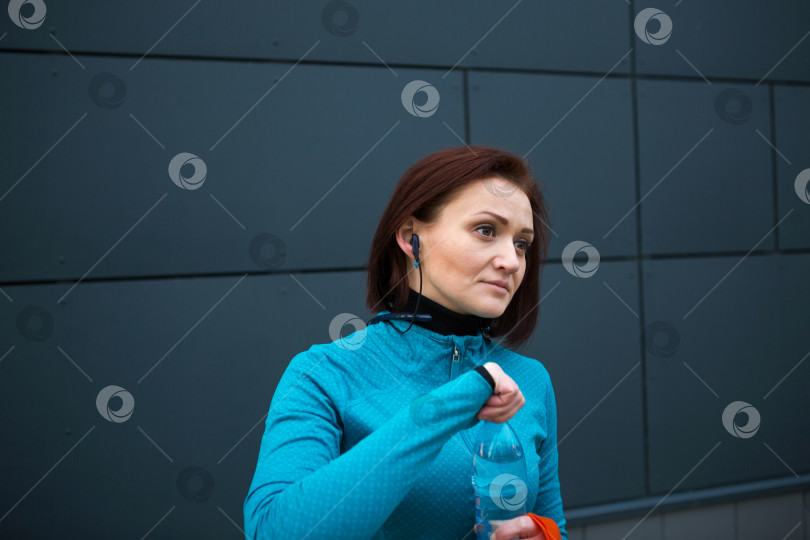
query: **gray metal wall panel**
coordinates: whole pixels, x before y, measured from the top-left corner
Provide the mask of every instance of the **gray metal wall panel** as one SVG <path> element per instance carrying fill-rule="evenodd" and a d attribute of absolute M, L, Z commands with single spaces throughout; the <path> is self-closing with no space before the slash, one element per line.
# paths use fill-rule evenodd
<path fill-rule="evenodd" d="M 806 182 L 810 173 L 810 138 L 806 135 L 810 129 L 810 87 L 774 86 L 775 141 L 780 153 L 776 156 L 778 196 L 777 200 L 780 219 L 791 213 L 779 227 L 779 244 L 782 249 L 810 248 L 810 185 Z M 802 187 L 808 200 L 801 199 Z"/>
<path fill-rule="evenodd" d="M 589 525 L 584 528 L 586 540 L 590 538 L 602 540 L 619 540 L 634 539 L 655 540 L 664 540 L 665 538 L 661 515 L 652 515 L 642 521 L 638 518 L 634 518 L 611 522 Z"/>
<path fill-rule="evenodd" d="M 85 70 L 64 57 L 5 54 L 5 68 L 19 75 L 2 80 L 2 115 L 12 125 L 23 126 L 20 131 L 2 130 L 0 144 L 10 157 L 0 190 L 0 249 L 13 255 L 0 263 L 0 280 L 77 279 L 90 270 L 93 277 L 239 272 L 265 267 L 274 269 L 359 267 L 367 263 L 370 242 L 379 218 L 398 178 L 417 158 L 439 148 L 458 145 L 464 131 L 461 74 L 452 74 L 443 80 L 439 71 L 399 69 L 395 75 L 384 68 L 167 60 L 146 60 L 131 72 L 132 60 L 103 57 L 80 57 Z M 433 116 L 421 118 L 408 113 L 402 103 L 402 88 L 414 79 L 431 82 L 441 95 L 438 108 Z M 201 157 L 207 168 L 207 176 L 199 189 L 185 190 L 174 185 L 167 171 L 172 158 L 183 151 Z M 119 76 L 127 93 L 116 108 L 100 108 L 90 98 L 89 89 L 98 72 Z M 257 265 L 251 245 L 259 234 L 275 234 L 286 247 L 286 256 Z"/>
<path fill-rule="evenodd" d="M 810 490 L 808 490 L 803 493 L 804 509 L 804 516 L 805 540 L 810 539 Z"/>
<path fill-rule="evenodd" d="M 596 2 L 530 3 L 513 1 L 403 5 L 355 2 L 342 12 L 332 3 L 210 3 L 48 3 L 47 21 L 37 30 L 24 30 L 0 16 L 0 106 L 4 172 L 0 180 L 0 397 L 2 405 L 0 460 L 5 489 L 0 491 L 0 536 L 94 538 L 130 533 L 150 537 L 240 538 L 242 501 L 252 476 L 263 422 L 275 385 L 293 354 L 331 339 L 326 328 L 336 314 L 351 310 L 364 320 L 365 273 L 294 273 L 364 266 L 373 230 L 396 180 L 413 162 L 433 150 L 472 141 L 526 152 L 551 201 L 553 258 L 572 240 L 590 241 L 604 258 L 636 256 L 635 159 L 639 164 L 643 252 L 677 257 L 644 261 L 642 311 L 636 261 L 603 261 L 593 279 L 574 278 L 556 262 L 545 269 L 541 322 L 525 354 L 541 361 L 550 371 L 557 396 L 563 497 L 567 509 L 658 495 L 678 486 L 679 491 L 810 472 L 806 389 L 810 380 L 806 342 L 809 254 L 714 258 L 682 256 L 732 250 L 808 249 L 808 206 L 796 197 L 794 182 L 807 154 L 806 119 L 810 113 L 806 85 L 774 85 L 770 104 L 771 81 L 808 81 L 810 5 L 793 0 L 775 7 L 761 3 L 659 4 L 675 23 L 672 38 L 660 47 L 645 44 L 633 33 L 634 6 Z M 135 395 L 135 414 L 125 423 L 106 422 L 94 408 L 97 392 L 107 384 L 120 384 Z M 731 400 L 748 400 L 761 414 L 760 430 L 751 439 L 735 438 L 722 427 L 721 412 Z M 206 164 L 209 176 L 198 190 L 178 189 L 168 177 L 168 162 L 180 152 L 195 152 Z M 420 119 L 402 108 L 401 89 L 415 78 L 436 86 L 442 99 L 436 114 Z M 200 466 L 216 483 L 203 502 L 192 501 L 197 475 L 178 488 L 177 481 L 187 466 Z M 580 72 L 578 76 L 498 72 L 505 69 Z M 645 327 L 647 381 L 641 381 L 642 333 Z M 641 78 L 629 75 L 632 46 Z M 789 212 L 777 234 L 767 233 Z"/>
<path fill-rule="evenodd" d="M 569 508 L 642 496 L 644 492 L 644 445 L 642 412 L 640 340 L 638 281 L 635 262 L 603 262 L 590 279 L 571 276 L 560 264 L 549 264 L 544 271 L 539 324 L 530 344 L 522 354 L 540 360 L 550 373 L 557 401 L 561 483 L 564 506 Z"/>
<path fill-rule="evenodd" d="M 767 498 L 742 501 L 737 504 L 737 528 L 739 540 L 753 540 L 774 534 L 785 540 L 800 540 L 806 537 L 806 523 L 804 519 L 803 496 L 800 492 L 778 497 Z"/>
<path fill-rule="evenodd" d="M 663 526 L 666 539 L 707 537 L 712 538 L 734 538 L 736 513 L 734 503 L 706 507 L 672 512 L 663 514 Z"/>
<path fill-rule="evenodd" d="M 83 283 L 65 304 L 56 304 L 64 285 L 11 286 L 3 289 L 15 301 L 0 303 L 2 326 L 9 330 L 21 323 L 26 332 L 4 333 L 2 355 L 13 346 L 0 365 L 0 401 L 3 411 L 0 429 L 6 435 L 0 449 L 4 486 L 0 493 L 0 506 L 4 515 L 75 444 L 75 449 L 0 523 L 0 536 L 34 538 L 76 537 L 91 538 L 144 535 L 168 510 L 175 509 L 149 538 L 241 538 L 240 533 L 218 509 L 222 509 L 241 526 L 243 501 L 255 467 L 263 424 L 276 384 L 293 356 L 314 344 L 330 342 L 329 325 L 335 315 L 350 311 L 365 321 L 369 315 L 364 308 L 365 272 L 308 274 L 194 279 Z M 97 394 L 108 385 L 118 385 L 132 394 L 135 406 L 131 418 L 119 424 L 105 420 L 96 409 Z M 215 483 L 207 491 L 199 473 L 178 487 L 182 471 L 188 466 L 201 466 Z M 47 314 L 23 314 L 28 305 L 41 306 Z M 49 333 L 41 322 L 49 317 L 53 324 Z M 195 502 L 194 492 L 205 498 Z"/>
<path fill-rule="evenodd" d="M 807 57 L 810 52 L 810 41 L 805 40 L 810 20 L 810 4 L 802 0 L 782 0 L 776 5 L 768 2 L 723 0 L 710 2 L 690 3 L 677 0 L 665 0 L 652 6 L 665 13 L 672 23 L 670 38 L 661 45 L 648 44 L 634 36 L 637 49 L 637 71 L 642 74 L 673 75 L 714 78 L 746 78 L 754 81 L 767 80 L 783 80 L 810 81 L 810 72 L 807 68 Z M 647 30 L 656 34 L 660 28 L 658 21 L 650 21 Z M 636 3 L 636 15 L 649 6 Z"/>
<path fill-rule="evenodd" d="M 0 48 L 62 51 L 62 47 L 47 33 L 54 29 L 56 39 L 71 51 L 131 54 L 176 55 L 297 61 L 303 57 L 311 61 L 378 63 L 431 66 L 496 67 L 603 72 L 629 72 L 629 5 L 598 3 L 581 0 L 563 3 L 459 1 L 434 3 L 425 1 L 395 4 L 356 0 L 337 10 L 335 2 L 195 2 L 147 2 L 112 4 L 96 0 L 64 5 L 49 3 L 45 23 L 35 31 L 19 29 L 5 16 L 0 31 L 8 33 Z"/>
<path fill-rule="evenodd" d="M 635 204 L 631 91 L 629 81 L 591 77 L 563 77 L 523 74 L 471 72 L 468 78 L 470 97 L 470 132 L 473 143 L 502 146 L 522 156 L 528 155 L 534 174 L 545 188 L 551 217 L 550 256 L 559 258 L 565 246 L 575 240 L 588 241 L 604 255 L 628 255 L 636 253 L 635 216 L 632 212 L 627 219 L 621 219 Z"/>
<path fill-rule="evenodd" d="M 773 249 L 774 235 L 765 236 L 775 223 L 773 216 L 773 185 L 770 140 L 769 90 L 764 86 L 707 84 L 702 82 L 680 81 L 640 80 L 638 86 L 639 157 L 641 190 L 642 248 L 645 253 L 689 253 L 737 250 L 748 251 L 762 239 L 757 249 Z"/>
<path fill-rule="evenodd" d="M 647 368 L 648 433 L 652 492 L 664 494 L 675 487 L 685 490 L 788 475 L 810 471 L 810 437 L 805 416 L 796 412 L 808 410 L 810 402 L 806 389 L 810 383 L 810 366 L 807 362 L 806 322 L 810 317 L 810 290 L 806 286 L 810 257 L 806 254 L 739 257 L 657 260 L 645 261 L 646 364 Z M 736 400 L 751 404 L 760 414 L 761 422 L 752 437 L 736 436 L 724 428 L 722 417 L 726 408 Z M 735 424 L 742 428 L 746 423 L 746 414 L 737 414 Z"/>

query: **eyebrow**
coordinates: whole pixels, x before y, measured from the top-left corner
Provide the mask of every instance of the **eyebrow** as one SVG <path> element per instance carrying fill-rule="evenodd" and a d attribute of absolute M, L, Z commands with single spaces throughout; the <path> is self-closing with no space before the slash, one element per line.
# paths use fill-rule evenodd
<path fill-rule="evenodd" d="M 490 211 L 482 211 L 475 215 L 488 214 L 490 215 L 499 221 L 504 225 L 508 225 L 508 220 L 504 217 L 494 213 Z M 521 232 L 530 234 L 534 234 L 533 230 L 529 228 L 523 228 Z"/>

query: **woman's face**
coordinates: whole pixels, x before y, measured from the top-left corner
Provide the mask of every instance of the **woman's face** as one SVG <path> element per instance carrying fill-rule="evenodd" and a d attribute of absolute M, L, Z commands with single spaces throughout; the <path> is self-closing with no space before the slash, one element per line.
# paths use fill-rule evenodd
<path fill-rule="evenodd" d="M 469 183 L 443 208 L 437 221 L 428 225 L 412 217 L 398 229 L 397 241 L 410 258 L 409 287 L 419 292 L 419 270 L 413 267 L 413 256 L 410 241 L 411 233 L 419 236 L 419 256 L 422 269 L 422 294 L 447 308 L 460 313 L 492 318 L 502 315 L 521 283 L 526 269 L 526 249 L 534 237 L 531 205 L 526 194 L 514 184 L 499 177 L 491 177 Z M 501 283 L 504 287 L 491 283 Z"/>

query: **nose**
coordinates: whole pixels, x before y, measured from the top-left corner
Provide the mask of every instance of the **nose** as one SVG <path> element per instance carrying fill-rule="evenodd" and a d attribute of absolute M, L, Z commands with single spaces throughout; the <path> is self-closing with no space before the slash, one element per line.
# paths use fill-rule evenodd
<path fill-rule="evenodd" d="M 511 274 L 517 272 L 520 268 L 521 261 L 520 260 L 516 249 L 513 243 L 507 239 L 499 246 L 499 250 L 494 262 L 497 268 L 502 269 Z"/>

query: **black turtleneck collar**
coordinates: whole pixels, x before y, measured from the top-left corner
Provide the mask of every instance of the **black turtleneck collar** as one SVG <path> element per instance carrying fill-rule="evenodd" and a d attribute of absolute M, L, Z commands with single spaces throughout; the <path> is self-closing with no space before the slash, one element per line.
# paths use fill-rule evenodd
<path fill-rule="evenodd" d="M 416 320 L 412 323 L 443 335 L 476 335 L 482 330 L 487 333 L 485 329 L 489 324 L 489 319 L 470 314 L 461 314 L 447 308 L 423 295 L 420 296 L 418 292 L 410 288 L 407 302 L 402 311 L 412 313 L 416 310 L 417 299 L 419 298 L 418 313 L 431 315 L 431 321 L 422 321 Z"/>

